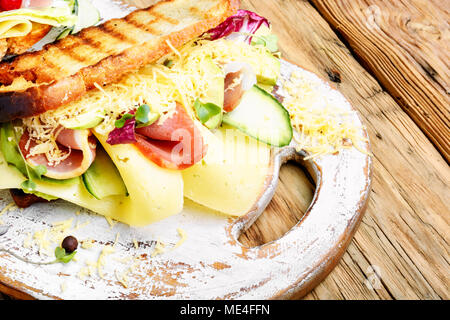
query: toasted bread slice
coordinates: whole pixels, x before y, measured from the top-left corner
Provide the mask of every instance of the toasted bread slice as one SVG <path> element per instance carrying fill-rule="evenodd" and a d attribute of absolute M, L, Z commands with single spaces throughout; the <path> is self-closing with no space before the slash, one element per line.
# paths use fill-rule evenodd
<path fill-rule="evenodd" d="M 98 26 L 85 29 L 77 34 L 45 46 L 41 51 L 23 54 L 10 62 L 4 62 L 0 64 L 0 104 L 0 122 L 37 115 L 51 109 L 55 109 L 79 98 L 88 91 L 99 85 L 105 85 L 116 81 L 126 74 L 158 59 L 171 52 L 172 47 L 178 47 L 221 23 L 229 16 L 235 13 L 239 6 L 239 0 L 165 0 L 148 8 L 134 11 L 122 19 L 112 19 Z"/>
<path fill-rule="evenodd" d="M 0 39 L 0 59 L 1 59 L 5 56 L 8 49 L 8 46 L 7 39 Z"/>
<path fill-rule="evenodd" d="M 30 33 L 25 36 L 19 37 L 15 37 L 0 39 L 0 60 L 6 55 L 17 55 L 22 54 L 47 35 L 53 26 L 42 24 L 32 22 L 32 29 Z"/>
<path fill-rule="evenodd" d="M 25 36 L 21 37 L 14 37 L 6 39 L 8 47 L 6 54 L 9 55 L 19 55 L 24 53 L 40 40 L 45 37 L 52 28 L 52 26 L 43 24 L 36 23 L 32 22 L 32 29 L 30 33 Z"/>

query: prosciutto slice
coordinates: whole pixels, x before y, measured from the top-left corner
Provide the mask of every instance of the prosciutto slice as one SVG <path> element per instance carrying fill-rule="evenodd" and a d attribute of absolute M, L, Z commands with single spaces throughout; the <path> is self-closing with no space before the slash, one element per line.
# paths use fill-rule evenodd
<path fill-rule="evenodd" d="M 96 139 L 90 134 L 89 130 L 82 130 L 62 129 L 56 139 L 59 148 L 64 154 L 69 153 L 68 157 L 56 164 L 51 163 L 44 154 L 39 154 L 30 156 L 30 151 L 36 144 L 35 140 L 30 139 L 28 133 L 25 131 L 20 140 L 19 145 L 20 149 L 26 160 L 31 166 L 44 165 L 47 169 L 45 176 L 55 179 L 68 179 L 80 176 L 87 170 L 95 159 L 96 151 Z"/>
<path fill-rule="evenodd" d="M 175 113 L 162 123 L 157 122 L 149 126 L 136 129 L 136 141 L 135 145 L 146 157 L 159 166 L 165 168 L 179 170 L 185 169 L 193 165 L 202 159 L 206 153 L 206 148 L 200 131 L 185 109 L 181 104 L 177 104 Z"/>
<path fill-rule="evenodd" d="M 229 112 L 233 111 L 237 106 L 241 100 L 242 97 L 245 92 L 253 87 L 257 83 L 256 76 L 254 72 L 252 67 L 247 63 L 235 62 L 231 62 L 225 66 L 225 82 L 224 105 L 224 111 Z"/>

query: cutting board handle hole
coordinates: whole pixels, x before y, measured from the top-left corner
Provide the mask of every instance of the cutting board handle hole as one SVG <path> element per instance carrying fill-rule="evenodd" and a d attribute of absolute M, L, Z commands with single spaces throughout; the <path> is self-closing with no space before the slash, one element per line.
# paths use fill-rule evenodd
<path fill-rule="evenodd" d="M 240 235 L 238 239 L 241 244 L 247 247 L 256 247 L 270 242 L 279 239 L 300 221 L 308 209 L 311 203 L 315 193 L 315 183 L 313 178 L 306 168 L 297 162 L 293 161 L 289 161 L 281 167 L 278 185 L 273 198 L 267 207 L 256 221 L 245 231 Z"/>

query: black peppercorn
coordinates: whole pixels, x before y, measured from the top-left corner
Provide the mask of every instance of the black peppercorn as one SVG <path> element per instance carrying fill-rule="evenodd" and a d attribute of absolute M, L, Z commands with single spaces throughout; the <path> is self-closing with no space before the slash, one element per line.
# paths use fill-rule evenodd
<path fill-rule="evenodd" d="M 75 251 L 76 250 L 78 246 L 78 242 L 76 238 L 72 236 L 67 236 L 63 241 L 61 245 L 61 246 L 67 253 L 71 253 Z"/>

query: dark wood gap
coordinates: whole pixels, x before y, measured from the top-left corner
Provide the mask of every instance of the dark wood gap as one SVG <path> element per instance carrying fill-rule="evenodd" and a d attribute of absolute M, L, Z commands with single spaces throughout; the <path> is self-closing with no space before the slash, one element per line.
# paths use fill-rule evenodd
<path fill-rule="evenodd" d="M 298 164 L 293 162 L 289 162 L 281 167 L 279 178 L 280 180 L 274 196 L 272 200 L 266 209 L 250 228 L 239 237 L 239 241 L 244 245 L 250 247 L 258 246 L 278 239 L 281 237 L 300 221 L 309 207 L 313 198 L 315 190 L 315 185 L 310 175 L 307 170 Z"/>

